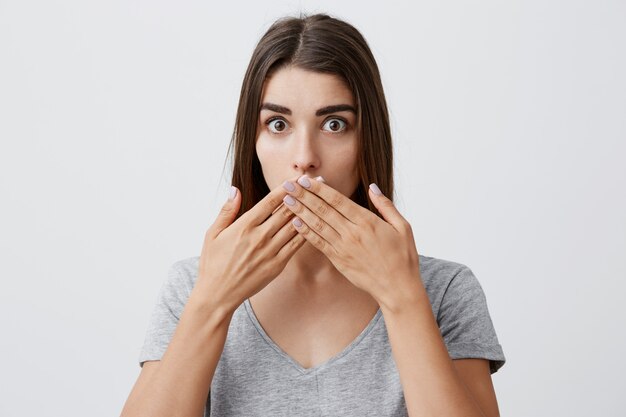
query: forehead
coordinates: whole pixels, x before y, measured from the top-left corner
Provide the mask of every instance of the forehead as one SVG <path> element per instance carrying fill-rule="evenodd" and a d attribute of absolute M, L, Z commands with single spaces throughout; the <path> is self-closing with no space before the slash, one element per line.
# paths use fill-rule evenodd
<path fill-rule="evenodd" d="M 316 109 L 333 104 L 349 104 L 354 106 L 354 99 L 350 90 L 342 78 L 334 74 L 328 74 L 310 71 L 295 67 L 289 66 L 278 70 L 264 82 L 261 102 L 269 102 L 285 106 L 296 112 L 300 109 Z"/>

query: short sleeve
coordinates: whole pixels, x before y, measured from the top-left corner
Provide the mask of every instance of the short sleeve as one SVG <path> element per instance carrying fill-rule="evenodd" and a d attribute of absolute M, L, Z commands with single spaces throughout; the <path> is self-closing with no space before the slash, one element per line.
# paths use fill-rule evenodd
<path fill-rule="evenodd" d="M 172 338 L 187 301 L 191 292 L 189 284 L 183 279 L 183 275 L 180 271 L 175 263 L 169 268 L 166 279 L 161 286 L 146 332 L 144 342 L 139 355 L 139 365 L 142 366 L 145 361 L 152 360 L 160 360 L 165 352 Z"/>
<path fill-rule="evenodd" d="M 490 315 L 485 294 L 478 280 L 468 266 L 463 265 L 460 271 L 454 275 L 444 293 L 438 315 L 437 321 L 443 338 L 452 359 L 473 358 L 481 358 L 490 360 L 490 374 L 494 373 L 503 366 L 506 360 L 501 346 L 498 340 Z"/>

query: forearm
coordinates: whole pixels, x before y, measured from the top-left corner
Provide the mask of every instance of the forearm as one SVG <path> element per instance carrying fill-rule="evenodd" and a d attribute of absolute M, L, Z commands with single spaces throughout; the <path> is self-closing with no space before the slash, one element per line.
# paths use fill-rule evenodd
<path fill-rule="evenodd" d="M 409 417 L 457 416 L 470 417 L 484 417 L 478 406 L 457 374 L 442 337 L 431 307 L 426 291 L 421 287 L 415 291 L 415 296 L 412 302 L 403 302 L 392 307 L 381 306 L 388 332 L 388 336 L 402 385 Z"/>
<path fill-rule="evenodd" d="M 188 301 L 169 345 L 161 360 L 157 370 L 149 379 L 133 389 L 122 412 L 122 417 L 147 416 L 153 417 L 162 416 L 202 416 L 213 377 L 224 347 L 232 312 L 208 303 L 194 290 L 197 294 L 192 294 Z"/>

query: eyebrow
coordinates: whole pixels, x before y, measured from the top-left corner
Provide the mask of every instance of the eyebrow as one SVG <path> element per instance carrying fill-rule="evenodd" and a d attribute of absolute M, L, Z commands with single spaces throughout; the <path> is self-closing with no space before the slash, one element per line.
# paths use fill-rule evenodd
<path fill-rule="evenodd" d="M 316 111 L 315 116 L 321 116 L 337 112 L 348 111 L 353 112 L 356 116 L 356 110 L 353 106 L 346 104 L 340 104 L 336 105 L 332 105 L 321 108 Z M 292 111 L 288 108 L 283 106 L 271 103 L 263 103 L 259 110 L 263 110 L 265 109 L 284 114 L 291 115 Z"/>

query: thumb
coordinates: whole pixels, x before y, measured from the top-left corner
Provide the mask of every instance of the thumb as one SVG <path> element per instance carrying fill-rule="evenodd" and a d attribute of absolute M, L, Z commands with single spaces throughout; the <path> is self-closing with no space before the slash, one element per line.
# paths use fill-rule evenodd
<path fill-rule="evenodd" d="M 395 229 L 399 231 L 403 229 L 404 218 L 399 212 L 392 201 L 384 195 L 376 184 L 372 183 L 369 187 L 369 192 L 370 198 L 373 203 L 381 215 L 383 216 L 384 220 L 391 224 Z"/>
<path fill-rule="evenodd" d="M 231 186 L 228 199 L 223 205 L 214 223 L 210 228 L 210 234 L 212 238 L 214 238 L 231 224 L 237 215 L 239 211 L 241 203 L 241 195 L 237 187 Z"/>

